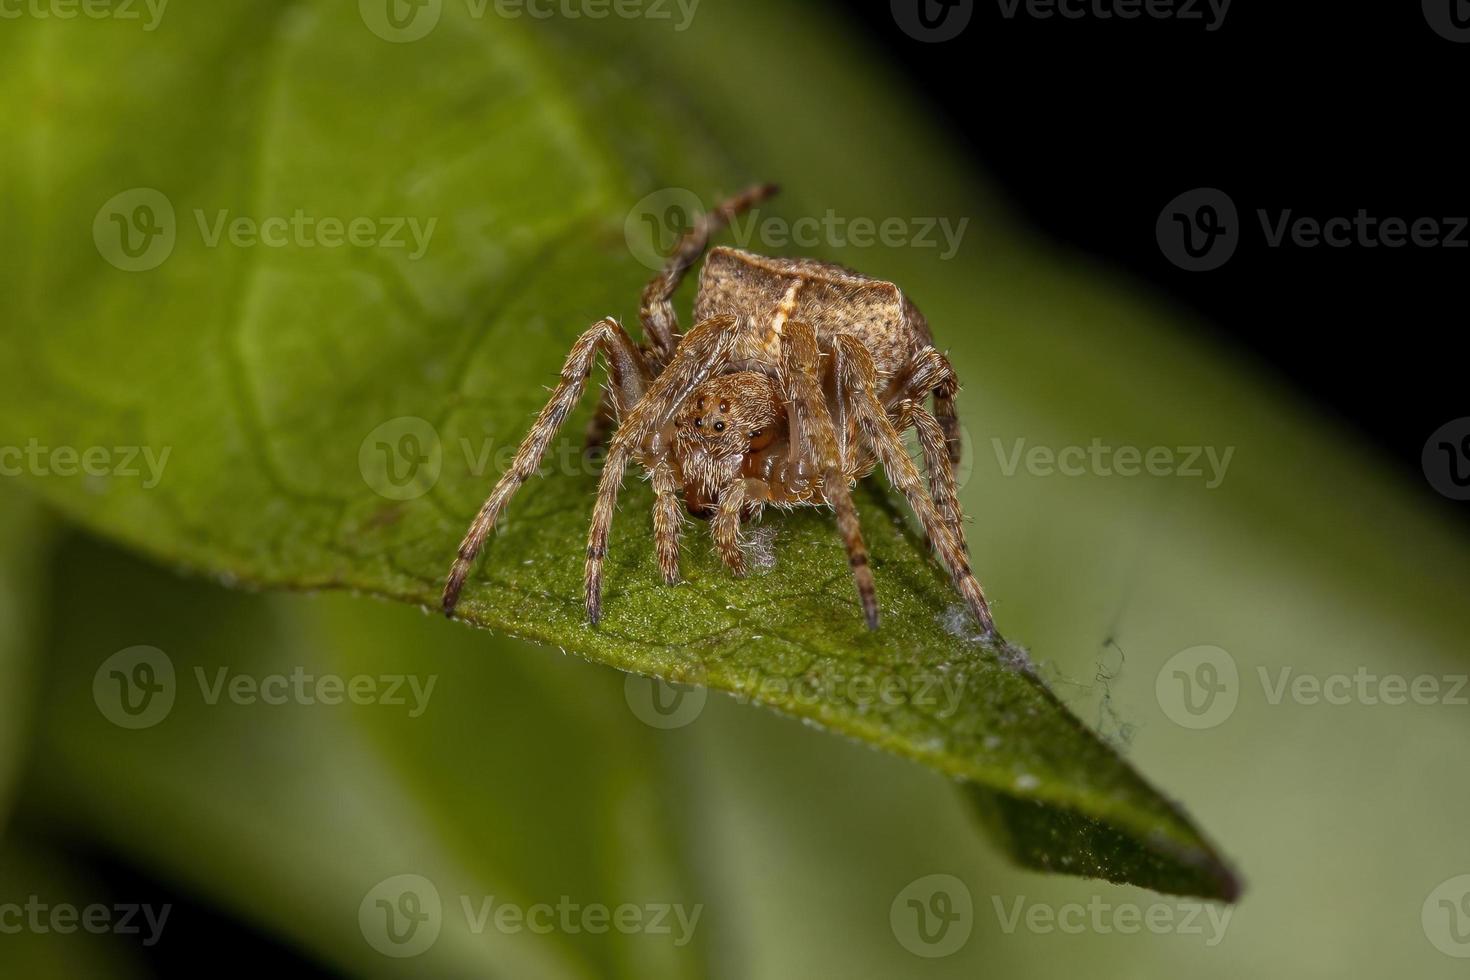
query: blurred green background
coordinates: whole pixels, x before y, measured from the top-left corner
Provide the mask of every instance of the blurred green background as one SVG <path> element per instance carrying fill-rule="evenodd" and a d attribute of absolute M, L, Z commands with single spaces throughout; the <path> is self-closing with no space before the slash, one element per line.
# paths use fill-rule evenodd
<path fill-rule="evenodd" d="M 0 743 L 10 805 L 0 876 L 0 967 L 15 976 L 148 976 L 164 956 L 137 935 L 6 928 L 5 904 L 174 903 L 155 945 L 187 951 L 204 906 L 240 923 L 241 956 L 259 936 L 333 972 L 356 976 L 1302 976 L 1463 976 L 1459 876 L 1469 874 L 1464 704 L 1319 703 L 1274 691 L 1282 676 L 1434 676 L 1449 693 L 1466 670 L 1464 615 L 1470 565 L 1465 539 L 1422 506 L 1427 489 L 1384 474 L 1339 432 L 1208 344 L 1177 313 L 1080 260 L 1036 243 L 875 61 L 816 7 L 705 0 L 689 21 L 509 17 L 445 0 L 426 36 L 390 41 L 369 6 L 344 3 L 169 5 L 153 31 L 126 19 L 25 17 L 0 36 L 8 151 L 1 160 L 6 342 L 0 445 L 100 441 L 140 428 L 153 445 L 212 445 L 224 459 L 253 433 L 218 430 L 188 406 L 217 380 L 190 376 L 178 351 L 184 285 L 251 325 L 245 360 L 324 360 L 324 375 L 361 361 L 356 331 L 412 348 L 416 324 L 369 308 L 341 311 L 306 278 L 269 294 L 218 273 L 219 255 L 183 252 L 169 267 L 174 290 L 140 291 L 101 262 L 90 237 L 98 205 L 164 166 L 198 198 L 229 206 L 241 194 L 351 209 L 339 170 L 381 171 L 388 201 L 452 200 L 454 188 L 513 182 L 527 128 L 565 140 L 561 170 L 526 173 L 527 197 L 445 215 L 447 256 L 430 250 L 412 277 L 446 285 L 529 245 L 474 232 L 556 194 L 558 214 L 589 210 L 603 233 L 586 268 L 599 304 L 549 328 L 566 337 L 607 311 L 631 322 L 643 270 L 623 245 L 624 210 L 646 191 L 716 180 L 780 179 L 780 214 L 970 217 L 960 251 L 823 245 L 822 253 L 901 284 L 922 306 L 963 378 L 970 475 L 963 491 L 976 563 L 1008 634 L 1022 641 L 1081 717 L 1126 740 L 1129 759 L 1192 812 L 1243 870 L 1248 893 L 1230 913 L 1128 887 L 1018 871 L 981 837 L 951 784 L 932 772 L 711 693 L 678 728 L 650 726 L 634 706 L 650 691 L 607 668 L 360 596 L 256 594 L 185 577 L 135 555 L 152 503 L 55 476 L 3 481 L 0 566 Z M 436 678 L 422 715 L 392 705 L 207 704 L 193 678 L 290 672 Z M 475 929 L 460 901 L 553 902 L 565 894 L 589 903 L 700 907 L 689 943 L 655 932 Z M 1029 445 L 1233 448 L 1223 480 L 1006 470 L 1017 439 Z M 109 719 L 93 686 L 111 656 L 142 645 L 164 652 L 178 680 L 174 706 L 156 726 L 131 730 Z M 403 874 L 430 880 L 442 904 L 434 943 L 414 959 L 386 956 L 373 941 L 377 888 Z M 909 936 L 904 891 L 932 875 L 953 875 L 971 904 L 947 956 Z M 1207 728 L 1181 725 L 1171 658 L 1204 645 L 1237 673 Z M 310 402 L 264 406 L 291 452 L 355 453 L 363 432 L 339 433 L 328 450 L 315 445 Z M 304 346 L 269 329 L 288 304 L 320 317 L 321 334 Z M 472 153 L 461 130 L 427 128 L 409 140 L 382 120 L 455 118 L 481 133 Z M 395 182 L 393 169 L 424 155 L 449 161 L 436 186 Z M 240 503 L 270 515 L 289 511 L 290 487 Z M 289 514 L 261 553 L 293 554 Z M 97 875 L 97 853 L 143 877 Z M 1127 930 L 1129 910 L 1173 924 Z M 117 882 L 151 881 L 149 895 L 118 893 Z M 584 178 L 602 182 L 582 200 L 566 196 Z"/>

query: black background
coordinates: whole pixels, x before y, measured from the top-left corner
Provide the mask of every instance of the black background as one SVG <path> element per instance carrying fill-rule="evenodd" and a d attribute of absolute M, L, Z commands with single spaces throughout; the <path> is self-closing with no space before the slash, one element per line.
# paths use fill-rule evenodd
<path fill-rule="evenodd" d="M 1419 462 L 1425 442 L 1439 425 L 1470 414 L 1466 396 L 1467 343 L 1461 289 L 1470 260 L 1470 228 L 1460 248 L 1269 248 L 1255 210 L 1323 219 L 1366 212 L 1379 218 L 1469 217 L 1465 96 L 1470 78 L 1470 43 L 1453 43 L 1433 31 L 1419 0 L 1374 4 L 1235 0 L 1215 31 L 1203 0 L 1200 20 L 1033 17 L 1023 3 L 1009 19 L 1000 0 L 973 0 L 973 17 L 957 38 L 924 44 L 901 29 L 888 0 L 843 5 L 879 57 L 895 65 L 1028 221 L 1059 243 L 1085 251 L 1198 314 L 1219 339 L 1255 359 L 1343 423 L 1344 438 L 1386 458 L 1423 493 L 1426 504 L 1463 517 L 1467 508 L 1430 491 Z M 1189 273 L 1171 264 L 1159 249 L 1154 221 L 1175 195 L 1201 186 L 1225 190 L 1240 211 L 1242 243 L 1223 268 Z M 1114 8 L 1117 0 L 1068 0 L 1069 9 Z"/>
<path fill-rule="evenodd" d="M 1427 504 L 1464 519 L 1470 505 L 1453 503 L 1430 490 L 1419 465 L 1422 446 L 1437 426 L 1470 413 L 1464 380 L 1469 350 L 1459 293 L 1470 249 L 1267 248 L 1258 225 L 1245 228 L 1239 250 L 1220 270 L 1190 273 L 1173 266 L 1159 249 L 1154 222 L 1171 198 L 1194 187 L 1218 187 L 1233 198 L 1243 222 L 1254 223 L 1257 208 L 1323 219 L 1366 211 L 1382 219 L 1467 216 L 1464 86 L 1470 75 L 1470 44 L 1455 44 L 1434 33 L 1414 0 L 1369 6 L 1326 2 L 1235 0 L 1217 31 L 1200 21 L 1033 18 L 1021 6 L 1013 19 L 1003 16 L 1000 0 L 976 0 L 970 25 L 953 41 L 922 44 L 899 27 L 887 0 L 832 2 L 833 11 L 865 35 L 873 55 L 895 67 L 1031 223 L 1059 243 L 1084 251 L 1199 314 L 1218 340 L 1255 359 L 1341 423 L 1344 438 L 1381 456 L 1415 486 Z M 200 952 L 224 953 L 244 971 L 328 976 L 331 971 L 171 884 L 72 843 L 70 848 L 124 900 L 174 904 L 167 941 L 143 953 L 148 967 L 162 976 L 193 976 Z"/>

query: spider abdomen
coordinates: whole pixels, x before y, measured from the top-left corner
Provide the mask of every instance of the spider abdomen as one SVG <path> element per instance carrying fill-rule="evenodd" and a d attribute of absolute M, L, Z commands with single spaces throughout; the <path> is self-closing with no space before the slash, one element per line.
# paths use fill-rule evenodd
<path fill-rule="evenodd" d="M 824 344 L 841 335 L 854 337 L 871 354 L 880 386 L 902 369 L 915 346 L 928 343 L 901 290 L 893 283 L 869 277 L 835 264 L 807 258 L 772 258 L 732 248 L 712 248 L 704 265 L 695 302 L 695 321 L 725 314 L 741 319 L 746 345 L 740 353 L 750 359 L 772 365 L 780 364 L 781 335 L 787 322 L 796 321 L 808 324 Z"/>

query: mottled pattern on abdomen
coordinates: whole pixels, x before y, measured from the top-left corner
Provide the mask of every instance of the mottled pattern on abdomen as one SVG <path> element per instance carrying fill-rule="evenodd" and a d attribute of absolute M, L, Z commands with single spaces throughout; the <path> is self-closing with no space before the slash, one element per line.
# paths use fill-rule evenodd
<path fill-rule="evenodd" d="M 892 283 L 868 277 L 834 264 L 811 259 L 769 258 L 730 248 L 712 248 L 702 270 L 694 309 L 696 323 L 720 314 L 736 315 L 746 336 L 739 357 L 778 364 L 783 301 L 791 306 L 788 318 L 812 325 L 820 342 L 842 334 L 854 337 L 871 353 L 881 385 L 903 367 L 913 349 L 928 342 L 906 315 L 906 302 L 900 290 Z"/>

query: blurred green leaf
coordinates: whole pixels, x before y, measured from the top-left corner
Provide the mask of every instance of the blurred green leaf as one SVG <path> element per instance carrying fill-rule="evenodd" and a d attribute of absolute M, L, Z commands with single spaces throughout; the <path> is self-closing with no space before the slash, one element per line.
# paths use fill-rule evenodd
<path fill-rule="evenodd" d="M 654 738 L 609 692 L 610 678 L 572 660 L 524 650 L 487 650 L 483 637 L 407 610 L 345 597 L 252 597 L 184 580 L 86 540 L 71 540 L 49 576 L 87 600 L 92 616 L 54 616 L 39 750 L 46 761 L 28 786 L 29 804 L 48 824 L 99 841 L 356 976 L 696 977 L 705 975 L 707 908 L 690 880 Z M 689 930 L 670 912 L 668 933 L 581 929 L 581 909 L 682 906 Z M 578 908 L 572 928 L 497 927 L 499 908 L 563 904 Z M 144 641 L 155 693 L 93 681 Z M 428 919 L 419 932 L 375 905 L 380 899 L 393 907 L 410 890 Z M 145 707 L 132 721 L 119 711 L 124 698 Z"/>
<path fill-rule="evenodd" d="M 633 311 L 645 270 L 623 238 L 628 206 L 660 185 L 693 187 L 706 196 L 768 175 L 732 165 L 724 154 L 741 133 L 703 134 L 623 63 L 570 47 L 554 33 L 448 6 L 433 34 L 413 44 L 388 44 L 349 5 L 229 3 L 172 12 L 167 31 L 118 39 L 111 25 L 28 22 L 1 42 L 28 72 L 3 98 L 31 136 L 30 152 L 7 161 L 5 251 L 19 310 L 14 356 L 0 367 L 0 425 L 16 445 L 108 449 L 115 464 L 102 475 L 64 477 L 53 455 L 31 484 L 76 520 L 166 561 L 250 584 L 300 588 L 341 587 L 432 606 L 459 535 L 544 396 L 573 337 L 600 314 Z M 1233 897 L 1237 884 L 1224 862 L 1188 819 L 1060 706 L 1014 647 L 973 642 L 951 627 L 954 597 L 898 511 L 871 487 L 859 496 L 885 618 L 880 633 L 865 632 L 830 518 L 815 512 L 767 519 L 776 532 L 774 569 L 733 582 L 695 538 L 686 549 L 682 587 L 659 586 L 647 532 L 648 490 L 633 480 L 612 540 L 603 626 L 584 625 L 579 582 L 592 475 L 575 449 L 584 411 L 569 427 L 552 473 L 516 499 L 460 607 L 467 619 L 628 670 L 722 689 L 918 760 L 999 795 L 1047 809 L 1044 838 L 1007 835 L 1031 862 L 1209 896 Z M 365 219 L 404 247 L 321 247 L 320 231 L 282 231 L 296 218 Z M 278 221 L 283 246 L 232 241 L 233 221 Z M 128 132 L 128 141 L 97 140 L 97 132 Z"/>
<path fill-rule="evenodd" d="M 138 927 L 135 934 L 108 933 L 118 922 L 109 893 L 68 866 L 67 856 L 31 835 L 11 831 L 0 851 L 0 906 L 7 907 L 4 941 L 0 943 L 0 972 L 6 976 L 35 978 L 100 977 L 123 980 L 146 975 L 127 950 L 147 939 L 157 939 L 164 933 L 151 929 L 142 913 L 131 913 L 127 928 Z M 167 928 L 166 913 L 154 906 L 154 921 Z M 99 913 L 108 930 L 99 932 L 96 924 Z M 89 908 L 94 928 L 85 928 Z M 105 911 L 98 913 L 94 907 L 101 905 Z"/>
<path fill-rule="evenodd" d="M 12 487 L 0 486 L 0 676 L 5 680 L 0 686 L 0 830 L 6 825 L 13 783 L 22 765 L 28 745 L 36 667 L 33 658 L 45 600 L 38 583 L 44 567 L 46 530 L 40 507 Z"/>

